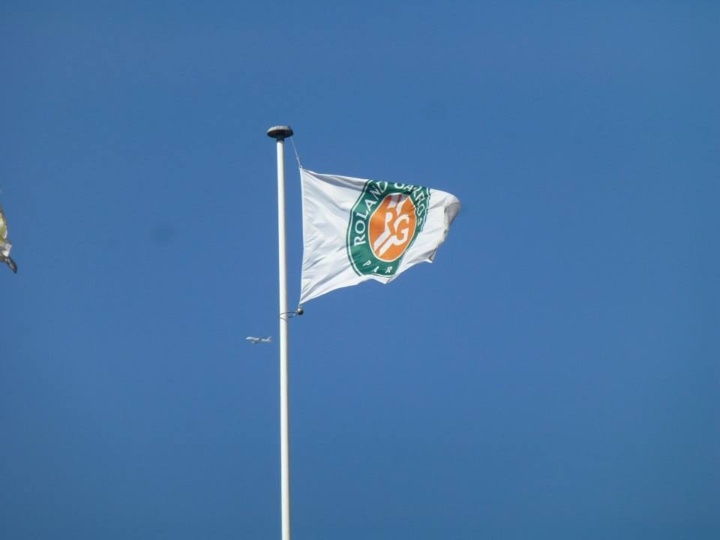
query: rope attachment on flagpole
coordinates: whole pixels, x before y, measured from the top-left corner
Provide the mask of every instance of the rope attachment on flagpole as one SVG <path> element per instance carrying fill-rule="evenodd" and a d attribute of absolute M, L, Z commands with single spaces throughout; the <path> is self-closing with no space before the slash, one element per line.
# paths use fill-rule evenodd
<path fill-rule="evenodd" d="M 303 168 L 297 149 L 295 144 L 294 139 L 291 139 L 291 142 L 294 152 L 299 169 L 303 169 Z"/>
<path fill-rule="evenodd" d="M 296 310 L 292 311 L 288 311 L 280 314 L 280 318 L 283 319 L 288 319 L 292 318 L 296 316 L 301 316 L 304 314 L 304 310 L 302 306 L 299 306 Z"/>

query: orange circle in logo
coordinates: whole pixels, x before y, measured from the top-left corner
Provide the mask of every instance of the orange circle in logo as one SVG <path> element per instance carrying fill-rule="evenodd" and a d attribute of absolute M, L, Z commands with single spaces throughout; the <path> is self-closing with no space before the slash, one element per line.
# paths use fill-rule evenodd
<path fill-rule="evenodd" d="M 415 205 L 408 194 L 393 194 L 385 197 L 371 217 L 369 223 L 369 240 L 371 249 L 377 258 L 386 262 L 391 262 L 402 256 L 408 247 L 414 236 L 417 220 Z"/>

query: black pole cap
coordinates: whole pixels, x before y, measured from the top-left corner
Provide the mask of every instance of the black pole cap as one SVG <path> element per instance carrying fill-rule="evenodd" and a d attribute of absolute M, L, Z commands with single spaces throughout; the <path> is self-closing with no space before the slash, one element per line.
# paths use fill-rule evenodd
<path fill-rule="evenodd" d="M 267 134 L 268 136 L 277 140 L 283 140 L 293 135 L 293 130 L 288 126 L 274 126 L 268 130 Z"/>

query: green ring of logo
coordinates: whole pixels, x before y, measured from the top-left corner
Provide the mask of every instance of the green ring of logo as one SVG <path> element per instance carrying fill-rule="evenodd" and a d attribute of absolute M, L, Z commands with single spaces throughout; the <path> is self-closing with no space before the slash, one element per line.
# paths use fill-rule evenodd
<path fill-rule="evenodd" d="M 412 245 L 424 226 L 427 218 L 430 199 L 430 190 L 424 187 L 398 183 L 380 182 L 369 180 L 352 208 L 346 234 L 346 247 L 349 260 L 355 272 L 361 275 L 372 275 L 386 277 L 391 277 L 395 274 L 405 254 Z M 412 237 L 407 243 L 400 256 L 391 261 L 383 260 L 377 257 L 370 246 L 369 237 L 369 226 L 375 211 L 379 208 L 386 197 L 398 194 L 403 194 L 408 196 L 413 203 L 416 222 Z"/>

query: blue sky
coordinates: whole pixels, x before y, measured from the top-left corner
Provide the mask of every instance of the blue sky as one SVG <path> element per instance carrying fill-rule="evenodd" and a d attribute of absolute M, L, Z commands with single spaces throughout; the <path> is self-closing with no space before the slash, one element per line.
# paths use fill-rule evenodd
<path fill-rule="evenodd" d="M 720 5 L 714 2 L 292 2 L 4 2 L 0 6 L 0 200 L 7 213 L 19 274 L 0 269 L 0 537 L 11 539 L 181 539 L 280 538 L 278 346 L 250 346 L 246 335 L 278 335 L 275 146 L 264 132 L 273 125 L 290 124 L 304 167 L 320 172 L 421 184 L 454 193 L 464 206 L 434 264 L 415 267 L 387 286 L 371 283 L 337 291 L 309 303 L 290 327 L 293 537 L 313 539 L 608 539 L 713 539 L 720 536 L 720 367 L 720 301 L 717 204 L 720 192 Z M 302 251 L 299 176 L 288 147 L 287 207 L 290 304 L 298 300 Z"/>

